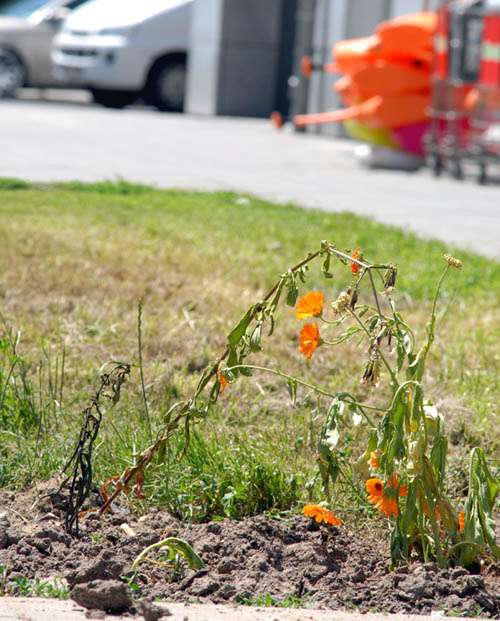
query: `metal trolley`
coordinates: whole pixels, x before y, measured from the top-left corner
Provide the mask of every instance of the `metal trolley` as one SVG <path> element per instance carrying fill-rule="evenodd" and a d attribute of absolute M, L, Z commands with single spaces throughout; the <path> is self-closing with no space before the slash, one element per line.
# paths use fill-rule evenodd
<path fill-rule="evenodd" d="M 477 168 L 477 178 L 480 183 L 486 183 L 488 165 L 492 162 L 500 162 L 500 0 L 449 0 L 442 3 L 438 13 L 438 29 L 435 37 L 432 85 L 432 101 L 429 113 L 431 121 L 429 131 L 425 138 L 426 151 L 429 163 L 435 175 L 439 175 L 447 168 L 456 179 L 463 178 L 463 163 L 469 159 Z"/>

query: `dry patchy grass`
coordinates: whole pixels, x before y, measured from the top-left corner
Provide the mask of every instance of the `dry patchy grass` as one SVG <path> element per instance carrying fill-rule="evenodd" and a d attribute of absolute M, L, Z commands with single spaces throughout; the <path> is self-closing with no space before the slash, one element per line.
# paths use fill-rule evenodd
<path fill-rule="evenodd" d="M 47 409 L 37 434 L 3 434 L 4 446 L 9 445 L 0 474 L 0 485 L 18 486 L 55 473 L 74 442 L 81 409 L 103 362 L 114 359 L 137 363 L 137 303 L 144 301 L 143 331 L 145 371 L 155 427 L 159 428 L 169 402 L 193 388 L 199 371 L 224 346 L 225 336 L 244 310 L 261 295 L 287 267 L 327 239 L 347 248 L 360 245 L 370 258 L 400 264 L 398 303 L 422 338 L 430 306 L 429 298 L 442 267 L 441 257 L 444 247 L 349 214 L 329 214 L 273 205 L 253 198 L 226 193 L 213 194 L 158 191 L 126 184 L 74 185 L 39 187 L 5 182 L 0 188 L 0 308 L 10 324 L 23 332 L 20 353 L 27 360 L 40 405 Z M 256 474 L 248 464 L 271 468 L 272 485 L 288 480 L 288 495 L 273 504 L 282 509 L 296 498 L 318 493 L 313 480 L 315 445 L 326 405 L 301 392 L 296 406 L 289 405 L 283 385 L 271 377 L 255 376 L 247 382 L 240 381 L 227 391 L 210 421 L 203 422 L 186 470 L 179 472 L 171 462 L 153 467 L 146 488 L 155 500 L 178 507 L 201 491 L 192 481 L 195 476 L 218 489 L 229 468 L 232 490 L 248 475 L 249 485 L 255 485 Z M 459 480 L 463 476 L 465 451 L 478 440 L 494 455 L 498 448 L 498 306 L 499 264 L 474 255 L 459 252 L 465 268 L 448 281 L 441 306 L 443 314 L 427 380 L 430 398 L 444 411 L 455 448 L 453 467 Z M 357 348 L 338 349 L 336 354 L 320 352 L 309 365 L 297 353 L 298 325 L 291 310 L 282 309 L 279 328 L 258 362 L 273 362 L 335 390 L 349 390 L 363 399 L 368 390 L 359 384 L 365 353 Z M 146 437 L 136 366 L 132 382 L 119 408 L 106 419 L 97 456 L 97 477 L 102 478 L 129 463 L 133 452 L 145 447 Z M 346 284 L 349 275 L 338 270 L 325 291 L 330 299 Z M 345 446 L 354 452 L 361 429 L 354 429 Z M 60 375 L 64 349 L 64 381 L 54 394 L 55 377 Z M 317 270 L 312 282 L 325 288 Z M 376 403 L 383 398 L 383 389 L 371 397 Z M 202 511 L 192 510 L 191 516 L 203 518 Z M 213 513 L 225 511 L 220 501 Z M 249 493 L 244 484 L 239 494 Z"/>

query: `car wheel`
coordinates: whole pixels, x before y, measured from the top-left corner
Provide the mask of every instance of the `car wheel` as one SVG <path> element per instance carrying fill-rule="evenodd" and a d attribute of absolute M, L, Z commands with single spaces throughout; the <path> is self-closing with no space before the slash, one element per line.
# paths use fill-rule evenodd
<path fill-rule="evenodd" d="M 14 52 L 5 48 L 0 48 L 0 98 L 14 96 L 17 89 L 23 86 L 25 78 L 25 69 L 22 62 Z"/>
<path fill-rule="evenodd" d="M 94 102 L 107 108 L 120 109 L 124 108 L 134 103 L 138 98 L 138 94 L 130 91 L 121 91 L 98 89 L 91 89 L 91 92 Z"/>
<path fill-rule="evenodd" d="M 182 112 L 184 108 L 184 103 L 186 83 L 186 62 L 183 60 L 166 60 L 157 64 L 153 69 L 150 75 L 146 89 L 146 101 L 162 111 Z"/>

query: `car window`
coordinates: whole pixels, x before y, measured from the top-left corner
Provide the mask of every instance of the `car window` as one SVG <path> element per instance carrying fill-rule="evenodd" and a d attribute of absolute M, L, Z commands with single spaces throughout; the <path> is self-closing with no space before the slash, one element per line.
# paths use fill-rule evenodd
<path fill-rule="evenodd" d="M 73 0 L 71 1 L 66 3 L 65 5 L 68 9 L 72 10 L 77 8 L 89 0 Z"/>
<path fill-rule="evenodd" d="M 47 0 L 9 0 L 0 5 L 0 14 L 5 15 L 22 18 L 27 17 L 47 3 Z"/>

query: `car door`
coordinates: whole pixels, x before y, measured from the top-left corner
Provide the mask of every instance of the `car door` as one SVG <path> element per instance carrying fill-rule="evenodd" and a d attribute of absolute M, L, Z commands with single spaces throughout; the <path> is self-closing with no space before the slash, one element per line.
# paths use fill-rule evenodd
<path fill-rule="evenodd" d="M 53 38 L 57 34 L 69 12 L 88 0 L 72 0 L 68 1 L 62 0 L 51 5 L 45 9 L 44 7 L 38 12 L 39 18 L 35 13 L 30 19 L 32 26 L 29 38 L 26 43 L 30 47 L 29 54 L 31 61 L 31 72 L 30 81 L 33 85 L 44 86 L 49 86 L 57 84 L 53 76 L 51 56 L 51 51 Z"/>

